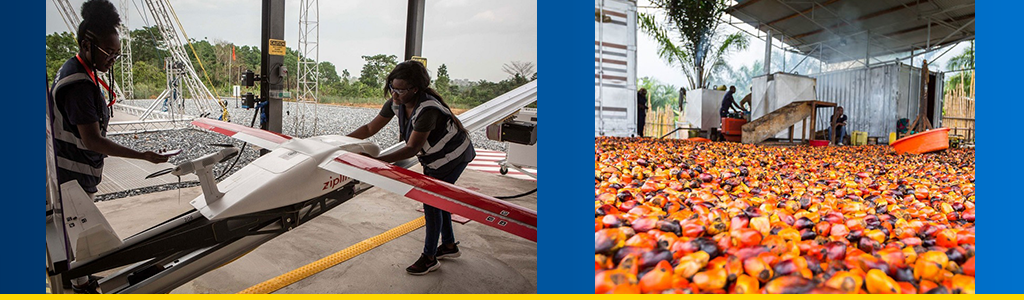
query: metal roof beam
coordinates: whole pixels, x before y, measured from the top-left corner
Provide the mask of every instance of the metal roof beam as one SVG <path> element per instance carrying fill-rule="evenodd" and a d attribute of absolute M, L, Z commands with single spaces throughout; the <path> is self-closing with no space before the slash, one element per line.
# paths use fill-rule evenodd
<path fill-rule="evenodd" d="M 792 14 L 766 23 L 761 25 L 756 29 L 761 29 L 760 27 L 773 25 L 779 22 L 785 21 L 810 12 L 813 11 L 815 5 L 819 5 L 815 2 L 811 7 L 801 11 Z M 840 0 L 830 0 L 825 3 L 820 4 L 820 6 L 825 6 L 836 2 Z"/>
<path fill-rule="evenodd" d="M 930 2 L 930 0 L 922 0 L 891 7 L 877 12 L 862 16 L 853 21 L 861 21 L 873 18 L 890 13 L 914 6 L 924 3 Z M 815 30 L 801 34 L 795 35 L 794 38 L 800 38 L 820 33 L 825 30 L 829 30 L 831 33 L 831 30 L 844 26 L 845 24 L 841 23 L 837 23 L 828 28 L 822 27 L 821 29 Z"/>

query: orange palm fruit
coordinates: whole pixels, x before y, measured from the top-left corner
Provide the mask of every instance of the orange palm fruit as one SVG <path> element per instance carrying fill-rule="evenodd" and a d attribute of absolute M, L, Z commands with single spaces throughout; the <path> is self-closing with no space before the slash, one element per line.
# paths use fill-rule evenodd
<path fill-rule="evenodd" d="M 746 228 L 739 228 L 732 231 L 731 234 L 732 242 L 734 246 L 742 248 L 745 247 L 749 247 L 759 245 L 762 239 L 762 236 L 760 232 L 754 229 Z"/>
<path fill-rule="evenodd" d="M 702 290 L 715 290 L 724 288 L 727 282 L 727 274 L 726 269 L 721 268 L 695 273 L 693 276 L 692 282 Z"/>
<path fill-rule="evenodd" d="M 935 237 L 936 241 L 936 245 L 943 247 L 950 248 L 958 246 L 958 242 L 957 235 L 953 230 L 949 229 L 945 229 L 937 232 Z"/>
<path fill-rule="evenodd" d="M 845 271 L 838 271 L 829 280 L 825 282 L 825 285 L 834 288 L 839 289 L 849 294 L 854 294 L 860 291 L 864 280 L 860 275 Z"/>
<path fill-rule="evenodd" d="M 952 287 L 951 292 L 955 294 L 975 294 L 975 278 L 972 276 L 958 275 L 960 274 L 952 276 L 951 283 Z"/>
<path fill-rule="evenodd" d="M 643 293 L 658 293 L 664 290 L 672 288 L 673 272 L 671 264 L 667 261 L 660 261 L 652 270 L 647 272 L 640 280 L 639 284 L 640 288 Z"/>
<path fill-rule="evenodd" d="M 680 275 L 684 278 L 690 278 L 708 264 L 709 258 L 708 252 L 698 251 L 693 253 L 686 255 L 679 259 L 678 263 L 674 269 L 674 274 Z"/>
<path fill-rule="evenodd" d="M 917 289 L 913 284 L 908 282 L 898 281 L 897 283 L 899 286 L 902 292 L 902 294 L 917 294 Z"/>
<path fill-rule="evenodd" d="M 744 260 L 743 264 L 745 272 L 752 277 L 762 282 L 767 282 L 774 277 L 774 272 L 770 265 L 766 263 L 762 259 L 759 254 L 759 257 L 754 257 Z"/>
<path fill-rule="evenodd" d="M 876 294 L 898 294 L 902 293 L 900 286 L 890 277 L 880 270 L 876 269 L 868 270 L 865 280 L 867 291 Z"/>
<path fill-rule="evenodd" d="M 945 253 L 937 251 L 929 251 L 918 256 L 914 266 L 914 279 L 919 280 L 926 279 L 938 282 L 942 282 L 942 273 L 948 263 L 948 258 Z"/>
<path fill-rule="evenodd" d="M 726 262 L 724 267 L 727 272 L 727 280 L 731 282 L 737 279 L 739 275 L 743 275 L 745 271 L 744 269 L 743 262 L 738 256 L 730 255 Z"/>
<path fill-rule="evenodd" d="M 616 269 L 614 270 L 609 270 L 598 272 L 595 277 L 595 293 L 600 294 L 610 293 L 614 291 L 618 285 L 635 285 L 637 281 L 635 275 L 630 274 L 620 269 Z"/>
<path fill-rule="evenodd" d="M 846 225 L 842 224 L 834 224 L 830 230 L 830 236 L 835 237 L 846 237 L 850 232 Z"/>
<path fill-rule="evenodd" d="M 797 242 L 801 240 L 801 235 L 799 231 L 793 228 L 786 228 L 781 230 L 776 234 L 779 236 L 783 238 L 784 240 Z"/>
<path fill-rule="evenodd" d="M 743 274 L 737 277 L 732 293 L 739 294 L 754 294 L 758 293 L 759 287 L 759 281 L 753 277 Z"/>

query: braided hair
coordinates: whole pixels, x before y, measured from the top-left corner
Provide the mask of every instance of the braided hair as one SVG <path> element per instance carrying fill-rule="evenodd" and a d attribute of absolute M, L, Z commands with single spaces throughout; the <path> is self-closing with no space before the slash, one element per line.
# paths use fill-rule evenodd
<path fill-rule="evenodd" d="M 402 79 L 417 89 L 417 93 L 415 97 L 419 98 L 427 94 L 435 98 L 446 108 L 451 111 L 449 105 L 443 101 L 442 97 L 433 89 L 429 87 L 431 79 L 427 69 L 423 64 L 417 61 L 409 60 L 398 64 L 387 77 L 384 89 L 385 95 L 389 94 L 390 83 L 395 79 Z M 458 118 L 454 116 L 454 112 L 452 112 L 452 118 L 461 131 L 467 131 Z"/>
<path fill-rule="evenodd" d="M 81 10 L 82 20 L 78 27 L 77 36 L 77 42 L 81 45 L 83 40 L 87 40 L 94 44 L 102 37 L 117 33 L 117 28 L 121 23 L 120 17 L 114 5 L 107 0 L 89 0 L 83 3 Z"/>

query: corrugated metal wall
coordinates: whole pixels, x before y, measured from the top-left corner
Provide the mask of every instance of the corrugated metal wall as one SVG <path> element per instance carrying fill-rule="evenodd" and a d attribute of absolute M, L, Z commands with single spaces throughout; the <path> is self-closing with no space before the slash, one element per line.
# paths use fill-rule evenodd
<path fill-rule="evenodd" d="M 896 122 L 902 118 L 908 118 L 910 122 L 917 116 L 920 90 L 920 69 L 900 64 L 887 64 L 889 65 L 874 66 L 869 69 L 864 68 L 809 75 L 817 80 L 816 93 L 820 101 L 834 102 L 843 107 L 848 118 L 847 134 L 853 131 L 865 131 L 870 136 L 880 137 L 879 142 L 887 141 L 889 133 L 896 131 Z M 817 119 L 817 128 L 827 128 L 832 114 L 826 109 L 822 109 L 817 113 L 825 115 Z M 941 91 L 942 86 L 941 76 L 937 76 L 937 90 Z M 938 98 L 935 105 L 942 106 Z"/>

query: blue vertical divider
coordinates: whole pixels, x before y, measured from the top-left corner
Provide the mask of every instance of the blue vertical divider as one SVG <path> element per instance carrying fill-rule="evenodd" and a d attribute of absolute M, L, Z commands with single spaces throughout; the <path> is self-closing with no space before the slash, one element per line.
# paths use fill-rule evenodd
<path fill-rule="evenodd" d="M 593 180 L 591 173 L 594 139 L 592 100 L 593 96 L 593 1 L 572 0 L 568 1 L 538 1 L 538 113 L 539 169 L 545 169 L 538 181 L 538 215 L 539 219 L 538 260 L 538 293 L 593 293 L 591 269 L 592 227 L 592 211 L 587 209 L 590 204 L 588 194 L 592 194 Z"/>

